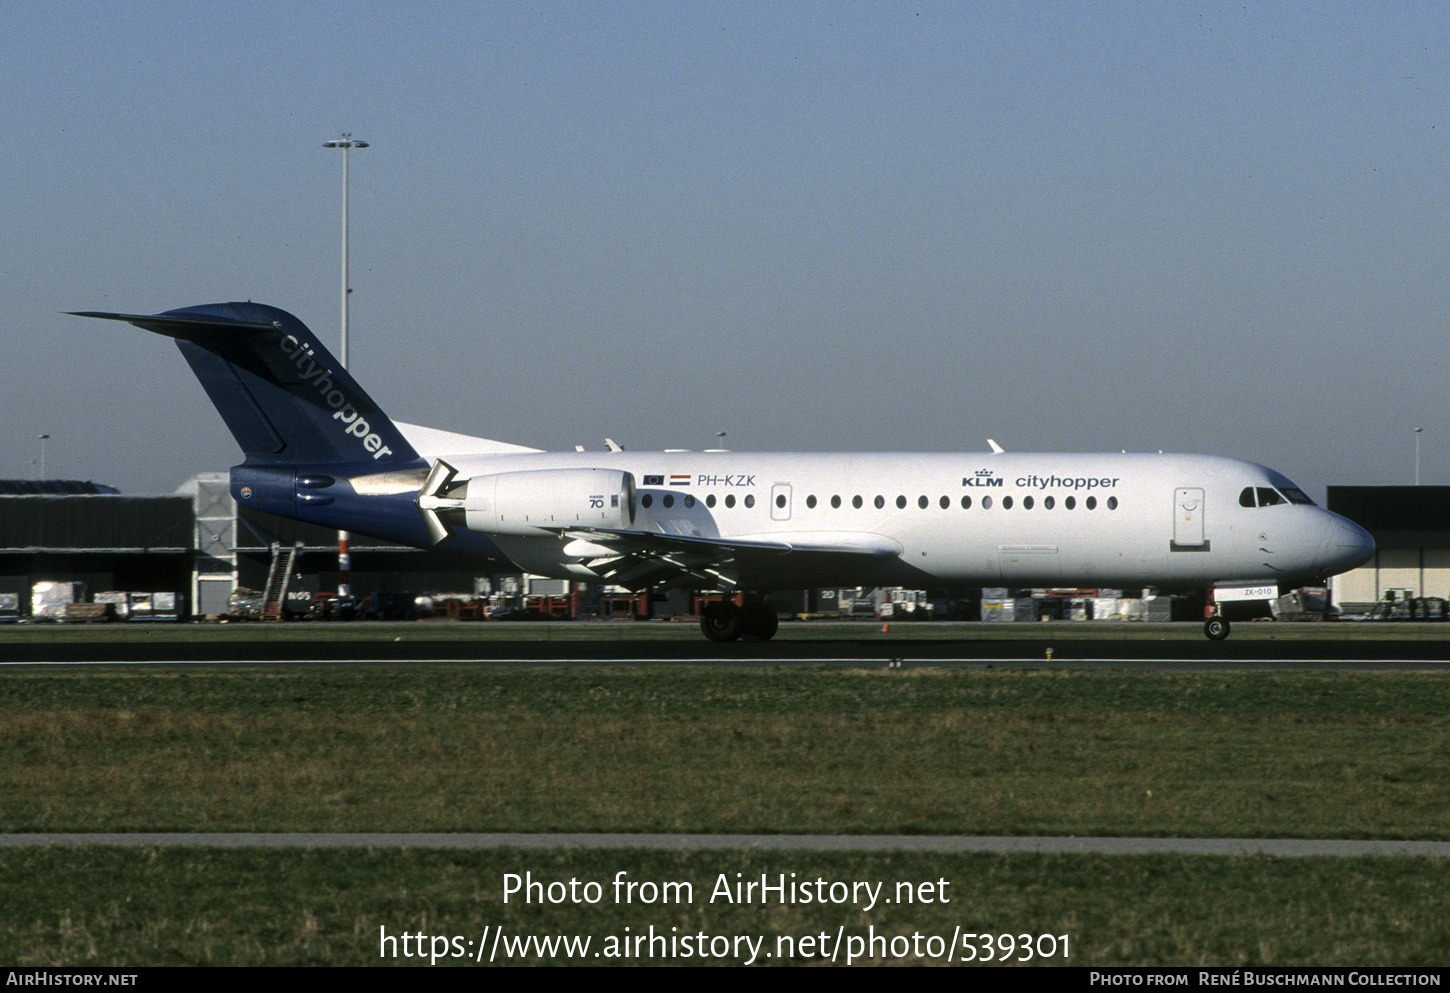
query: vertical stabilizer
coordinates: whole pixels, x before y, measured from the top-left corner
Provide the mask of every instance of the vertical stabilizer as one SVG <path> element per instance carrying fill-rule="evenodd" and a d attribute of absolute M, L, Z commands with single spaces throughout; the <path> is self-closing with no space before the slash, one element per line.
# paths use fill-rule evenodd
<path fill-rule="evenodd" d="M 126 321 L 147 330 L 173 338 L 242 449 L 249 465 L 373 464 L 380 469 L 419 462 L 419 455 L 404 436 L 301 321 L 278 308 L 248 302 L 201 305 L 150 316 L 87 312 L 78 315 Z"/>

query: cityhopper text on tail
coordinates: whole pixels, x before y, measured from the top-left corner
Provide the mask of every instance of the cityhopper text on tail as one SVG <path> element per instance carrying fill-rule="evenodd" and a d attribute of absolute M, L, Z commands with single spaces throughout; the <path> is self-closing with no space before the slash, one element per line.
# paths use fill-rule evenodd
<path fill-rule="evenodd" d="M 1365 562 L 1375 550 L 1371 537 L 1355 524 L 1315 505 L 1291 480 L 1268 468 L 1236 459 L 1184 454 L 867 453 L 603 452 L 549 452 L 391 421 L 301 321 L 280 309 L 253 303 L 221 303 L 143 315 L 86 312 L 77 315 L 123 321 L 174 339 L 246 456 L 231 472 L 231 492 L 240 503 L 273 514 L 422 548 L 443 547 L 536 574 L 640 589 L 674 587 L 742 594 L 706 609 L 700 626 L 712 641 L 771 638 L 778 618 L 761 597 L 769 591 L 834 586 L 894 586 L 928 590 L 1000 587 L 1153 587 L 1164 591 L 1214 590 L 1216 599 L 1268 599 L 1284 588 L 1315 583 Z M 1211 617 L 1204 627 L 1210 638 L 1227 636 L 1227 621 Z"/>

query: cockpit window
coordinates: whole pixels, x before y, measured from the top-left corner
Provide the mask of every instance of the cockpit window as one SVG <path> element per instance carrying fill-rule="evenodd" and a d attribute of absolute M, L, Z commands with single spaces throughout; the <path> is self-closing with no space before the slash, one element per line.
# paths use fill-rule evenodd
<path fill-rule="evenodd" d="M 1291 487 L 1285 487 L 1281 490 L 1268 487 L 1244 487 L 1239 496 L 1240 506 L 1251 508 L 1256 507 L 1266 507 L 1288 503 L 1313 505 L 1313 501 L 1299 489 Z"/>

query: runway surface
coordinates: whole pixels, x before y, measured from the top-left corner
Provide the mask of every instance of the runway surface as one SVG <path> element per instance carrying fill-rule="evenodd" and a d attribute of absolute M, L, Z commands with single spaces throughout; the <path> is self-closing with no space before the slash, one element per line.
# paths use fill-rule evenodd
<path fill-rule="evenodd" d="M 1396 640 L 1297 638 L 1220 641 L 1174 638 L 1071 639 L 1061 628 L 1033 639 L 999 639 L 975 631 L 960 639 L 927 639 L 902 635 L 753 643 L 713 644 L 703 640 L 636 640 L 613 636 L 596 640 L 552 640 L 540 637 L 505 640 L 425 640 L 394 636 L 392 630 L 376 639 L 327 640 L 326 629 L 316 628 L 316 638 L 291 640 L 26 641 L 0 644 L 0 668 L 31 665 L 243 665 L 313 663 L 347 664 L 614 665 L 626 664 L 743 665 L 886 665 L 897 660 L 906 665 L 988 667 L 1053 666 L 1191 669 L 1300 668 L 1327 669 L 1443 670 L 1450 666 L 1450 637 Z"/>
<path fill-rule="evenodd" d="M 190 846 L 214 848 L 377 848 L 400 847 L 441 849 L 516 848 L 651 849 L 681 851 L 728 850 L 793 851 L 944 852 L 1112 854 L 1125 855 L 1162 854 L 1298 856 L 1450 856 L 1450 842 L 1311 839 L 1224 839 L 942 836 L 608 834 L 274 833 L 145 833 L 67 834 L 0 834 L 0 848 L 95 845 L 137 847 L 160 846 Z"/>

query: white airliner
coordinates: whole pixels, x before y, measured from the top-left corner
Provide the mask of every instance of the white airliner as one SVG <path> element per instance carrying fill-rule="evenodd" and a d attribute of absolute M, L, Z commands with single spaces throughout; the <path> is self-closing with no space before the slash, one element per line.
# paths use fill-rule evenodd
<path fill-rule="evenodd" d="M 1215 592 L 1214 601 L 1272 598 L 1286 587 L 1315 583 L 1367 561 L 1375 543 L 1360 526 L 1314 505 L 1297 486 L 1272 469 L 1236 459 L 1180 454 L 1030 454 L 995 451 L 980 454 L 659 452 L 550 452 L 391 422 L 297 317 L 256 303 L 226 303 L 141 315 L 84 312 L 77 315 L 125 321 L 175 340 L 246 455 L 231 471 L 231 491 L 238 502 L 269 513 L 423 548 L 442 546 L 536 574 L 631 588 L 678 587 L 746 594 L 744 604 L 717 603 L 702 615 L 701 628 L 710 640 L 769 639 L 777 630 L 777 615 L 760 597 L 767 591 L 831 586 L 902 586 L 917 589 L 1003 587 L 1144 587 Z M 1228 621 L 1214 616 L 1204 626 L 1209 638 L 1226 637 Z"/>

